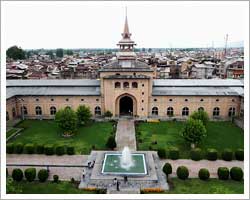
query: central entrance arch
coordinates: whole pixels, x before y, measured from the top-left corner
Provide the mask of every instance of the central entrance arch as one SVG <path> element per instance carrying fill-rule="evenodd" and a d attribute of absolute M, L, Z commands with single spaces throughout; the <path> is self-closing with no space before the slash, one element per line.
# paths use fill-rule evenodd
<path fill-rule="evenodd" d="M 126 93 L 121 95 L 116 99 L 116 116 L 135 116 L 137 113 L 137 103 L 135 97 L 129 94 Z"/>

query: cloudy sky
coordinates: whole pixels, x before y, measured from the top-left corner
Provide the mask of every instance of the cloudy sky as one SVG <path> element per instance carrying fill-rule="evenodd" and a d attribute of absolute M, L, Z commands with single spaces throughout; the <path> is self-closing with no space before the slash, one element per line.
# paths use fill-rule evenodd
<path fill-rule="evenodd" d="M 127 6 L 128 19 L 130 31 L 132 34 L 132 39 L 137 43 L 137 47 L 157 47 L 162 48 L 175 47 L 207 47 L 212 45 L 217 46 L 224 45 L 225 35 L 229 34 L 229 42 L 238 42 L 242 41 L 247 37 L 248 23 L 248 2 L 2 2 L 2 29 L 4 45 L 7 48 L 13 45 L 18 45 L 25 49 L 46 48 L 116 48 L 116 44 L 121 38 L 121 33 L 123 29 L 125 16 L 125 6 Z"/>

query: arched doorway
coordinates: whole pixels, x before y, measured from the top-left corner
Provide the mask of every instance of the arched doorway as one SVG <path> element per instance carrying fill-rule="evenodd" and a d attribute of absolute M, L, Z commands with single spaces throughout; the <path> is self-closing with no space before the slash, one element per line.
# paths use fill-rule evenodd
<path fill-rule="evenodd" d="M 120 110 L 119 111 L 121 116 L 128 115 L 126 116 L 133 115 L 134 110 L 133 105 L 133 100 L 132 98 L 128 96 L 123 96 L 125 97 L 120 98 L 119 105 Z"/>

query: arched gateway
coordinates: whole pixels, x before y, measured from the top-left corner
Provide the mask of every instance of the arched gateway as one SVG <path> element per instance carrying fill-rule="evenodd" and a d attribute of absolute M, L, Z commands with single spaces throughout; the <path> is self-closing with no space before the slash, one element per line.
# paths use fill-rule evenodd
<path fill-rule="evenodd" d="M 126 94 L 122 94 L 124 95 L 119 96 L 116 101 L 116 115 L 119 116 L 135 116 L 136 114 L 136 110 L 137 108 L 136 103 L 136 99 L 132 95 Z"/>

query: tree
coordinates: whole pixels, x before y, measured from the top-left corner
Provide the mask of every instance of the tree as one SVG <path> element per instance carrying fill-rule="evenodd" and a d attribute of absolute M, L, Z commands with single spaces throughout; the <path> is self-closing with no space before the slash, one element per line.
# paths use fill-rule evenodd
<path fill-rule="evenodd" d="M 62 58 L 64 54 L 63 49 L 61 48 L 57 49 L 56 50 L 56 56 Z"/>
<path fill-rule="evenodd" d="M 115 138 L 114 136 L 110 136 L 107 141 L 106 146 L 111 149 L 114 149 L 116 147 L 116 143 Z"/>
<path fill-rule="evenodd" d="M 77 109 L 76 113 L 77 115 L 78 123 L 81 125 L 83 125 L 87 123 L 87 121 L 88 123 L 92 115 L 89 107 L 88 107 L 84 105 L 80 105 Z"/>
<path fill-rule="evenodd" d="M 53 51 L 52 50 L 48 50 L 50 51 L 46 52 L 46 55 L 49 55 L 51 60 L 52 58 L 53 60 L 54 56 Z"/>
<path fill-rule="evenodd" d="M 182 134 L 184 138 L 187 142 L 191 143 L 191 147 L 194 148 L 196 144 L 200 143 L 202 140 L 202 139 L 206 137 L 206 129 L 201 120 L 196 120 L 192 118 L 189 118 L 185 124 L 184 129 L 183 128 Z"/>
<path fill-rule="evenodd" d="M 104 114 L 105 117 L 107 117 L 111 118 L 113 116 L 112 112 L 108 110 L 108 112 L 107 110 Z"/>
<path fill-rule="evenodd" d="M 209 120 L 209 118 L 207 112 L 203 111 L 204 110 L 201 110 L 193 112 L 190 116 L 190 118 L 197 120 L 201 120 L 204 125 L 205 126 L 206 126 Z"/>
<path fill-rule="evenodd" d="M 56 121 L 59 127 L 63 132 L 63 135 L 66 136 L 71 136 L 76 132 L 77 126 L 77 116 L 76 114 L 71 108 L 67 107 L 65 108 L 60 110 L 56 113 L 55 118 Z"/>
<path fill-rule="evenodd" d="M 10 58 L 14 59 L 15 60 L 22 59 L 20 60 L 25 59 L 25 51 L 21 50 L 23 49 L 16 46 L 11 46 L 13 47 L 8 48 L 6 52 L 7 57 Z"/>
<path fill-rule="evenodd" d="M 66 54 L 69 55 L 73 55 L 73 51 L 69 49 L 67 51 L 66 49 Z"/>
<path fill-rule="evenodd" d="M 163 171 L 165 174 L 167 178 L 168 181 L 168 175 L 172 173 L 172 167 L 170 163 L 165 163 L 163 167 Z"/>

